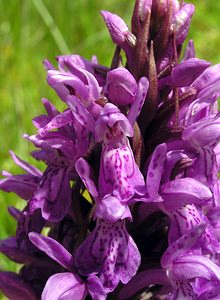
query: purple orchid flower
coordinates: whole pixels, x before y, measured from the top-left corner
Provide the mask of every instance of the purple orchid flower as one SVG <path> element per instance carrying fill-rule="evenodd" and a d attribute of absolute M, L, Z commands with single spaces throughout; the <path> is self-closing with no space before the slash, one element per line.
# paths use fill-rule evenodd
<path fill-rule="evenodd" d="M 145 201 L 144 197 L 142 198 L 146 193 L 145 181 L 134 160 L 133 154 L 128 141 L 127 136 L 133 136 L 133 131 L 131 125 L 128 120 L 114 105 L 106 104 L 100 117 L 96 123 L 96 139 L 99 141 L 103 140 L 103 145 L 99 175 L 98 190 L 96 189 L 95 184 L 91 181 L 89 167 L 85 160 L 79 159 L 76 164 L 76 169 L 78 173 L 88 190 L 95 199 L 97 204 L 96 209 L 96 213 L 100 218 L 104 218 L 108 221 L 117 220 L 128 217 L 130 214 L 127 205 L 129 202 L 137 200 Z"/>
<path fill-rule="evenodd" d="M 48 82 L 63 102 L 64 110 L 60 112 L 46 99 L 42 100 L 46 113 L 32 119 L 37 133 L 23 136 L 36 147 L 31 156 L 47 165 L 43 172 L 11 153 L 14 162 L 24 170 L 24 174 L 16 175 L 3 171 L 0 181 L 0 189 L 6 192 L 13 192 L 27 201 L 23 212 L 11 206 L 8 210 L 17 223 L 16 236 L 0 241 L 0 252 L 15 262 L 22 265 L 18 273 L 0 271 L 0 290 L 10 299 L 57 300 L 66 299 L 92 300 L 126 299 L 191 300 L 220 299 L 220 265 L 220 180 L 218 174 L 220 170 L 220 125 L 217 99 L 220 95 L 220 64 L 213 66 L 207 61 L 197 58 L 193 41 L 189 41 L 185 53 L 181 56 L 181 48 L 186 39 L 195 6 L 177 0 L 167 1 L 135 0 L 130 29 L 118 15 L 105 11 L 100 12 L 116 47 L 110 68 L 100 65 L 95 55 L 90 61 L 78 55 L 57 56 L 57 69 L 48 60 L 44 61 Z"/>
<path fill-rule="evenodd" d="M 138 88 L 136 81 L 129 71 L 123 67 L 119 67 L 110 71 L 107 73 L 106 82 L 106 95 L 108 99 L 110 99 L 111 102 L 116 105 L 125 105 L 132 104 L 135 100 L 136 93 Z"/>
<path fill-rule="evenodd" d="M 32 243 L 39 249 L 47 254 L 51 258 L 57 262 L 62 266 L 69 272 L 64 272 L 55 274 L 49 278 L 46 284 L 42 294 L 42 300 L 50 299 L 57 300 L 63 297 L 73 297 L 80 300 L 83 300 L 86 295 L 90 292 L 94 299 L 101 300 L 106 299 L 106 295 L 97 277 L 93 275 L 88 278 L 86 283 L 78 274 L 75 268 L 74 259 L 72 255 L 61 245 L 57 242 L 51 238 L 40 235 L 36 233 L 30 233 L 29 237 Z M 58 286 L 54 289 L 54 285 Z"/>
<path fill-rule="evenodd" d="M 105 292 L 108 293 L 113 291 L 120 281 L 125 284 L 134 276 L 140 264 L 140 255 L 136 245 L 126 230 L 124 221 L 119 221 L 114 223 L 110 223 L 98 218 L 96 227 L 93 231 L 79 247 L 76 252 L 75 261 L 76 267 L 81 275 L 88 276 L 93 274 L 97 274 Z"/>

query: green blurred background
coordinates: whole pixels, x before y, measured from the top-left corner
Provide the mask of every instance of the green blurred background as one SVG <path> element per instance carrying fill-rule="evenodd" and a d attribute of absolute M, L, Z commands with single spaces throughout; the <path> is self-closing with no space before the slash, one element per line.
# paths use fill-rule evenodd
<path fill-rule="evenodd" d="M 44 111 L 41 102 L 42 96 L 49 99 L 61 109 L 63 104 L 46 84 L 44 68 L 41 61 L 46 58 L 53 62 L 56 55 L 72 53 L 77 53 L 88 59 L 94 54 L 98 55 L 99 62 L 108 66 L 111 60 L 114 48 L 99 12 L 102 9 L 117 13 L 129 23 L 134 0 L 64 0 L 60 1 L 44 0 L 0 0 L 0 112 L 0 168 L 15 173 L 21 171 L 14 166 L 8 152 L 10 148 L 23 159 L 34 162 L 27 154 L 33 149 L 28 142 L 22 139 L 22 133 L 35 133 L 31 119 Z M 196 5 L 196 12 L 193 18 L 189 37 L 194 39 L 197 51 L 197 56 L 215 63 L 220 62 L 220 54 L 219 50 L 220 40 L 220 26 L 219 22 L 220 8 L 220 1 L 210 0 L 196 0 L 190 1 Z M 14 195 L 0 192 L 0 240 L 14 234 L 15 224 L 7 212 L 7 206 L 12 204 L 22 208 L 23 203 Z M 16 266 L 0 255 L 0 269 L 16 270 Z M 0 299 L 4 299 L 0 294 Z"/>

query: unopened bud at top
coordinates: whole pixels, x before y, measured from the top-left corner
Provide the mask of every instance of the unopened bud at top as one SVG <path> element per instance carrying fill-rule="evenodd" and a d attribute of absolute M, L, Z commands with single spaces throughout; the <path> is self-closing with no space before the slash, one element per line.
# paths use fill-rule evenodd
<path fill-rule="evenodd" d="M 133 103 L 136 94 L 137 88 L 137 83 L 136 81 L 130 72 L 126 69 L 122 67 L 118 68 L 108 72 L 107 74 L 106 83 L 106 95 L 110 100 L 113 103 L 117 105 L 127 105 Z"/>

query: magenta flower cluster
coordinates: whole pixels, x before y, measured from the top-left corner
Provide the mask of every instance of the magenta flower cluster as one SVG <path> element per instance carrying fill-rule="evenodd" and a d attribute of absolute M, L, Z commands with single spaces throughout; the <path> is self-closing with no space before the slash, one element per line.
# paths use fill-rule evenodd
<path fill-rule="evenodd" d="M 36 160 L 45 162 L 46 167 L 43 172 L 11 153 L 14 162 L 24 170 L 23 174 L 13 175 L 6 171 L 2 173 L 4 178 L 0 180 L 0 189 L 6 192 L 13 192 L 27 202 L 22 212 L 11 206 L 8 211 L 17 222 L 16 236 L 0 241 L 0 252 L 21 265 L 19 273 L 0 271 L 0 289 L 10 300 L 69 300 L 140 299 L 192 300 L 220 299 L 220 197 L 218 173 L 220 166 L 220 119 L 217 100 L 220 95 L 220 65 L 211 66 L 209 62 L 196 57 L 193 42 L 189 42 L 182 56 L 181 50 L 188 33 L 195 6 L 174 0 L 136 0 L 132 17 L 131 30 L 119 16 L 106 11 L 101 12 L 112 39 L 116 46 L 111 66 L 107 67 L 100 65 L 94 56 L 90 62 L 78 55 L 57 56 L 58 69 L 48 61 L 44 62 L 48 83 L 66 105 L 65 111 L 59 112 L 48 99 L 42 100 L 46 113 L 32 119 L 37 131 L 34 135 L 24 135 L 37 149 L 31 153 Z"/>

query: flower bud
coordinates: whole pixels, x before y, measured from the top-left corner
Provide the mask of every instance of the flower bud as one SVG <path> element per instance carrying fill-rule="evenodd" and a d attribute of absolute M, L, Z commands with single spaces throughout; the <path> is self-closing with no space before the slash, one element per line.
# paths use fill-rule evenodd
<path fill-rule="evenodd" d="M 107 97 L 111 100 L 111 102 L 117 105 L 127 105 L 133 103 L 134 101 L 137 89 L 137 85 L 136 81 L 129 71 L 123 67 L 119 67 L 119 68 L 113 70 L 107 73 L 107 77 L 106 86 Z"/>

